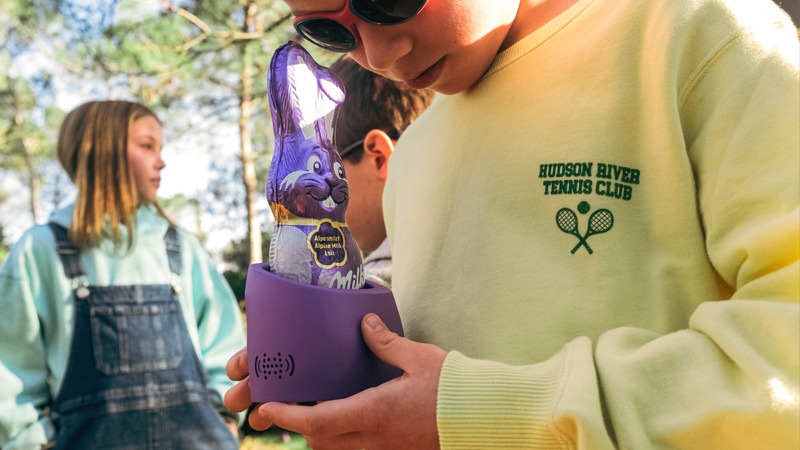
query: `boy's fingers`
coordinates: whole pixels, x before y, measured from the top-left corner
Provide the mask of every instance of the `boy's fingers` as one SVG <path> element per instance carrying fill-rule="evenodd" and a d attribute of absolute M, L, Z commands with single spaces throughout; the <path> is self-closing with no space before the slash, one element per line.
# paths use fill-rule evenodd
<path fill-rule="evenodd" d="M 241 381 L 232 387 L 225 393 L 223 401 L 227 409 L 234 412 L 240 412 L 246 410 L 252 403 L 250 392 L 249 377 L 247 377 L 242 381 Z"/>
<path fill-rule="evenodd" d="M 272 421 L 271 421 L 267 415 L 261 414 L 259 412 L 259 408 L 255 407 L 250 413 L 248 417 L 248 421 L 250 425 L 254 430 L 261 431 L 265 430 L 273 425 Z"/>
<path fill-rule="evenodd" d="M 406 370 L 409 364 L 414 361 L 415 353 L 412 347 L 417 343 L 401 337 L 390 330 L 376 314 L 370 313 L 363 318 L 361 324 L 363 337 L 370 350 L 379 358 L 385 362 L 400 369 Z"/>
<path fill-rule="evenodd" d="M 297 432 L 304 435 L 319 436 L 331 436 L 355 430 L 364 423 L 365 417 L 364 411 L 367 405 L 357 399 L 364 398 L 365 391 L 350 398 L 319 403 L 314 406 L 303 406 L 273 402 L 260 405 L 253 411 L 275 423 L 279 427 Z"/>
<path fill-rule="evenodd" d="M 226 373 L 229 379 L 236 381 L 242 380 L 247 376 L 249 371 L 247 357 L 247 349 L 244 347 L 233 355 L 228 361 L 226 365 Z"/>

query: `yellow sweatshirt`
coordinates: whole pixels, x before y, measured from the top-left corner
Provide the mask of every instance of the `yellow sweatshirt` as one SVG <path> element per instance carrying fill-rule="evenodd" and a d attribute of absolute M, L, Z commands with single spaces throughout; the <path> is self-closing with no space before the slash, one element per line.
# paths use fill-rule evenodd
<path fill-rule="evenodd" d="M 442 448 L 719 449 L 787 449 L 800 447 L 800 262 L 800 93 L 798 36 L 789 18 L 768 0 L 581 0 L 565 13 L 502 53 L 477 85 L 465 93 L 438 97 L 424 115 L 405 132 L 393 157 L 384 200 L 393 259 L 393 287 L 408 338 L 437 345 L 450 352 L 441 373 L 437 417 Z"/>

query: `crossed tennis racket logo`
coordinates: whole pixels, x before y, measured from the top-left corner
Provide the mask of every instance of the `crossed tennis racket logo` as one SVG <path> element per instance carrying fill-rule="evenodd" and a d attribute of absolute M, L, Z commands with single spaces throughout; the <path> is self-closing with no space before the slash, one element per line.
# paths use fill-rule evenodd
<path fill-rule="evenodd" d="M 581 236 L 578 227 L 578 216 L 571 208 L 560 208 L 556 215 L 556 222 L 560 230 L 565 233 L 573 235 L 579 239 L 578 243 L 570 252 L 574 254 L 581 246 L 585 247 L 590 255 L 593 251 L 587 242 L 588 238 L 594 235 L 604 233 L 610 230 L 614 224 L 614 217 L 612 212 L 605 208 L 594 211 L 589 217 L 587 231 Z M 586 202 L 581 202 L 578 206 L 578 211 L 582 214 L 586 214 L 590 209 L 590 205 Z"/>

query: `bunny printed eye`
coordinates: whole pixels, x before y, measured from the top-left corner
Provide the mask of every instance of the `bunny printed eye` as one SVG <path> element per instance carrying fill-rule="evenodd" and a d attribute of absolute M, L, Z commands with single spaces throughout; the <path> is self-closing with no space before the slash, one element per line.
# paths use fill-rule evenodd
<path fill-rule="evenodd" d="M 307 162 L 307 170 L 311 172 L 318 173 L 318 174 L 322 172 L 322 162 L 318 156 L 311 156 Z"/>
<path fill-rule="evenodd" d="M 334 162 L 334 172 L 337 176 L 337 177 L 341 179 L 345 179 L 345 172 L 344 168 L 342 164 L 338 162 Z"/>

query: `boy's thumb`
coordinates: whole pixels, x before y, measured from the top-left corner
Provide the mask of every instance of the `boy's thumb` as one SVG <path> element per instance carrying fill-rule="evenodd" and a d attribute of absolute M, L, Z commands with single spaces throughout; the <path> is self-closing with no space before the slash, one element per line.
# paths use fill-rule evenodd
<path fill-rule="evenodd" d="M 367 345 L 376 356 L 383 361 L 391 365 L 402 369 L 404 364 L 409 357 L 413 356 L 412 351 L 413 342 L 406 339 L 391 331 L 375 313 L 369 313 L 362 320 L 361 326 L 364 339 Z"/>

